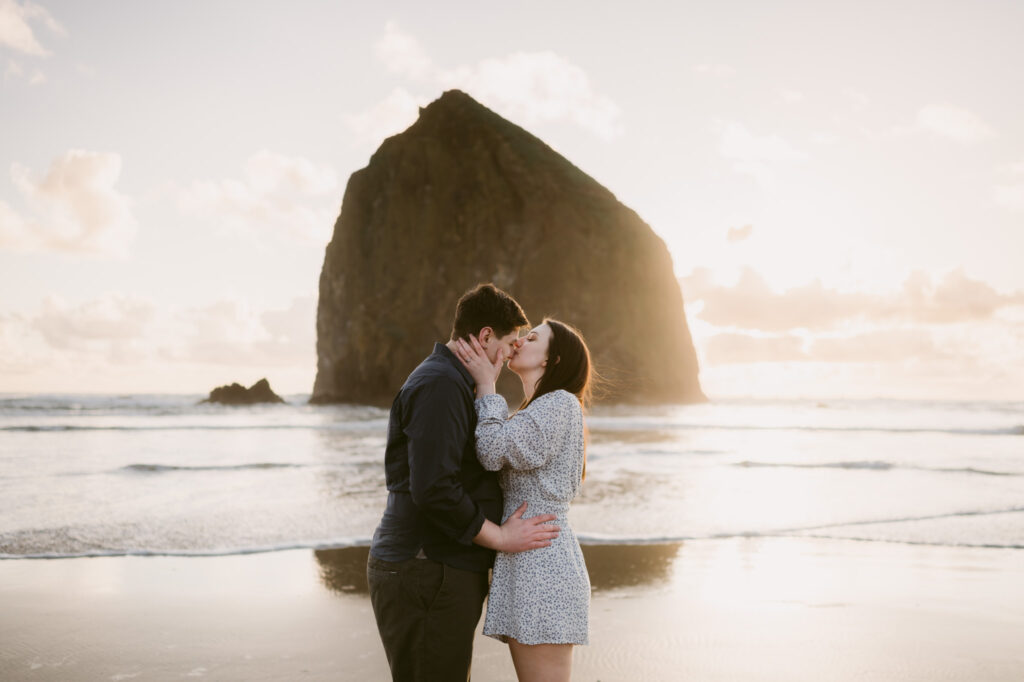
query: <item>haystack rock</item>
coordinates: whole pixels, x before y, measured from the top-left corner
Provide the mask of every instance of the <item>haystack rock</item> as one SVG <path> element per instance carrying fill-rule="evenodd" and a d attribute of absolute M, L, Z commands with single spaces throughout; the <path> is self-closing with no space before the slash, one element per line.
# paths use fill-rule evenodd
<path fill-rule="evenodd" d="M 431 351 L 432 343 L 449 339 L 456 302 L 463 292 L 480 282 L 492 282 L 517 298 L 534 325 L 547 314 L 579 327 L 590 346 L 596 367 L 606 380 L 598 397 L 602 402 L 696 402 L 705 400 L 699 384 L 696 356 L 685 318 L 682 298 L 666 245 L 635 212 L 617 201 L 614 195 L 534 136 L 491 111 L 461 91 L 452 90 L 421 110 L 418 120 L 405 131 L 384 141 L 367 166 L 351 175 L 321 273 L 317 325 L 318 369 L 311 401 L 389 405 L 409 372 Z M 506 371 L 498 389 L 514 402 L 522 398 L 518 379 Z"/>

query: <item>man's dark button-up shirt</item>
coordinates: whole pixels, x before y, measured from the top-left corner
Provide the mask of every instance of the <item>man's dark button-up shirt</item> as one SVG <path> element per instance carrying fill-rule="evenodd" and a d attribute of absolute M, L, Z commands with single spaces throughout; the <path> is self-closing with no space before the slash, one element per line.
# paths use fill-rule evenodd
<path fill-rule="evenodd" d="M 477 420 L 474 404 L 474 381 L 463 365 L 444 344 L 436 343 L 432 353 L 410 374 L 391 406 L 385 455 L 386 484 L 389 493 L 386 509 L 373 537 L 371 553 L 384 561 L 403 561 L 414 557 L 422 550 L 426 557 L 460 569 L 484 572 L 493 564 L 494 552 L 471 542 L 481 529 L 486 518 L 496 523 L 501 521 L 502 495 L 496 474 L 483 469 L 476 457 L 474 436 Z"/>

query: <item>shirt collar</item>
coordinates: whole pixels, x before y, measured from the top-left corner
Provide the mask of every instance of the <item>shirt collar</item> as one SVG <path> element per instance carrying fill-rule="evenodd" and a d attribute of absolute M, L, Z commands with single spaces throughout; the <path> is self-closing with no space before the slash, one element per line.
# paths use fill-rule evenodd
<path fill-rule="evenodd" d="M 475 381 L 472 376 L 463 364 L 445 344 L 436 342 L 435 343 L 433 352 L 446 358 L 459 372 L 471 388 L 475 388 Z"/>

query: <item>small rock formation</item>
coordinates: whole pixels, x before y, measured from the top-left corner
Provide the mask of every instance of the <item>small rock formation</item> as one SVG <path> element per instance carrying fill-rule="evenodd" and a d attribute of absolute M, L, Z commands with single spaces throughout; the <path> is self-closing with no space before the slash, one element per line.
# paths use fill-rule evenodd
<path fill-rule="evenodd" d="M 421 110 L 417 122 L 405 131 L 384 141 L 367 166 L 351 175 L 322 269 L 317 319 L 318 368 L 311 403 L 348 402 L 388 405 L 410 371 L 432 350 L 432 343 L 449 339 L 456 302 L 463 292 L 481 282 L 492 282 L 515 296 L 534 325 L 548 314 L 578 327 L 588 342 L 596 368 L 607 380 L 597 397 L 605 402 L 697 402 L 706 400 L 699 385 L 697 360 L 684 314 L 683 301 L 666 245 L 635 212 L 619 202 L 614 195 L 534 136 L 491 111 L 461 91 L 452 90 Z M 523 396 L 517 377 L 505 371 L 498 389 L 516 403 Z"/>
<path fill-rule="evenodd" d="M 261 403 L 283 403 L 286 401 L 272 391 L 267 379 L 263 378 L 247 389 L 238 383 L 217 387 L 211 391 L 209 397 L 200 403 L 216 403 L 230 405 L 247 405 Z"/>

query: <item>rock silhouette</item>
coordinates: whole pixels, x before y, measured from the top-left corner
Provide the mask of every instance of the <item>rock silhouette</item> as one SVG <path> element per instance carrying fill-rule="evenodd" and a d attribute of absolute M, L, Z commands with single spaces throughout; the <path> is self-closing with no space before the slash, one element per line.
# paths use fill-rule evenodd
<path fill-rule="evenodd" d="M 650 227 L 611 193 L 533 135 L 497 115 L 463 92 L 452 90 L 421 110 L 417 122 L 401 134 L 385 139 L 366 167 L 351 175 L 321 272 L 317 324 L 318 369 L 311 401 L 389 404 L 409 372 L 431 351 L 432 343 L 449 339 L 456 301 L 465 291 L 480 282 L 492 282 L 517 298 L 534 325 L 548 314 L 578 327 L 587 339 L 597 369 L 606 379 L 596 397 L 605 402 L 693 402 L 706 400 L 698 383 L 698 367 L 668 249 Z M 517 377 L 504 372 L 498 389 L 516 403 L 523 396 Z"/>
<path fill-rule="evenodd" d="M 238 383 L 217 387 L 211 391 L 209 397 L 201 402 L 206 403 L 216 403 L 232 405 L 244 405 L 260 403 L 284 403 L 285 401 L 272 390 L 267 379 L 263 378 L 247 389 Z"/>

